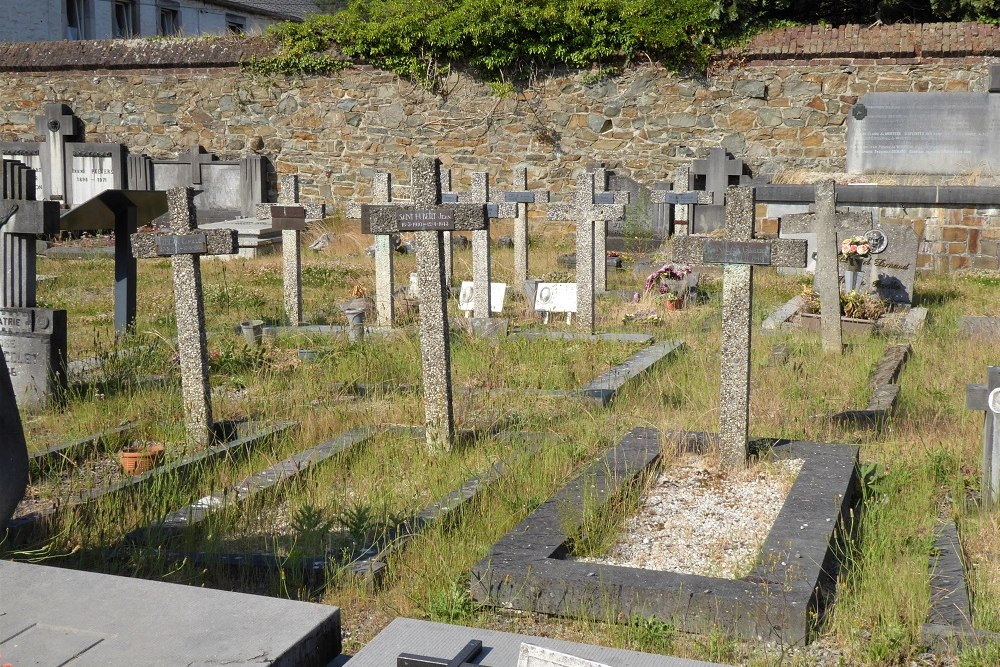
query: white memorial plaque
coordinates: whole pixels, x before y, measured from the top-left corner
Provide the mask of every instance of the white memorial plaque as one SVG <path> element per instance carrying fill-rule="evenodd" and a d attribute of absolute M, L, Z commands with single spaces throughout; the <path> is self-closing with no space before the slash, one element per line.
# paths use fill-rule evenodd
<path fill-rule="evenodd" d="M 71 201 L 73 205 L 79 205 L 84 203 L 104 191 L 114 187 L 114 178 L 112 158 L 108 156 L 84 156 L 74 155 L 72 159 L 71 188 Z"/>
<path fill-rule="evenodd" d="M 507 285 L 506 283 L 502 283 L 490 282 L 490 310 L 494 313 L 501 313 L 503 309 Z M 463 281 L 459 293 L 459 309 L 466 312 L 474 310 L 474 283 L 471 281 Z"/>
<path fill-rule="evenodd" d="M 519 653 L 517 667 L 611 667 L 604 664 L 528 643 L 521 643 Z"/>
<path fill-rule="evenodd" d="M 536 288 L 534 309 L 538 312 L 555 313 L 575 313 L 577 309 L 577 283 L 539 283 Z"/>
<path fill-rule="evenodd" d="M 1000 414 L 1000 388 L 992 390 L 988 396 L 987 403 L 989 410 L 995 414 Z"/>

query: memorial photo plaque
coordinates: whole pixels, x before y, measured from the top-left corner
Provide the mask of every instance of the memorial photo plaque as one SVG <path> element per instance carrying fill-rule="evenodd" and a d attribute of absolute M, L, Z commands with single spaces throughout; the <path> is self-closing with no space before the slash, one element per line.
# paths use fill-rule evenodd
<path fill-rule="evenodd" d="M 704 264 L 738 264 L 771 265 L 771 246 L 769 242 L 763 241 L 734 241 L 709 239 L 704 242 L 703 259 Z"/>

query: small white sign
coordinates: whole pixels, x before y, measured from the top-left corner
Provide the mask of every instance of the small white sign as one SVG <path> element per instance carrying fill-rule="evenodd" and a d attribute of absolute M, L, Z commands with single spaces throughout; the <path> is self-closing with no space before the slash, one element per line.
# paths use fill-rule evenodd
<path fill-rule="evenodd" d="M 995 414 L 1000 414 L 1000 387 L 992 390 L 988 396 L 987 403 L 989 410 Z"/>
<path fill-rule="evenodd" d="M 535 294 L 535 302 L 534 307 L 536 312 L 557 313 L 577 313 L 577 283 L 538 283 Z"/>
<path fill-rule="evenodd" d="M 502 283 L 490 282 L 490 310 L 494 313 L 501 313 L 504 305 L 507 284 Z M 462 311 L 474 311 L 474 283 L 471 281 L 463 281 L 459 293 L 459 309 Z"/>
<path fill-rule="evenodd" d="M 412 298 L 419 298 L 419 277 L 417 273 L 409 273 L 409 279 L 408 296 Z"/>
<path fill-rule="evenodd" d="M 608 665 L 539 646 L 526 643 L 521 643 L 519 653 L 517 667 L 609 667 Z"/>

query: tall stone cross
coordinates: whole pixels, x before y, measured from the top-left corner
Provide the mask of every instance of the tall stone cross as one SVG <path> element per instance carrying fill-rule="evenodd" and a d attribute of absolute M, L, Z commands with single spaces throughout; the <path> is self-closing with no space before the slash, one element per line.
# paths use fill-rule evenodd
<path fill-rule="evenodd" d="M 439 163 L 438 168 L 439 178 L 441 190 L 441 203 L 457 203 L 458 199 L 458 193 L 452 190 L 452 176 L 450 168 L 445 167 Z M 450 288 L 453 283 L 454 271 L 453 252 L 452 235 L 451 231 L 443 231 L 444 253 L 444 265 L 446 284 Z"/>
<path fill-rule="evenodd" d="M 2 182 L 0 186 L 0 277 L 0 308 L 31 308 L 36 306 L 36 238 L 57 233 L 59 229 L 59 203 L 51 201 L 35 201 L 37 172 L 17 161 L 4 160 L 2 164 Z"/>
<path fill-rule="evenodd" d="M 740 182 L 740 178 L 743 174 L 744 164 L 742 160 L 731 159 L 724 148 L 712 148 L 707 158 L 694 160 L 690 173 L 691 177 L 704 177 L 705 191 L 712 193 L 714 200 L 712 205 L 696 206 L 694 210 L 694 225 L 689 231 L 693 233 L 707 233 L 722 227 L 726 215 L 722 203 L 723 197 L 730 185 L 735 185 L 734 181 Z M 693 180 L 688 182 L 693 187 Z"/>
<path fill-rule="evenodd" d="M 837 233 L 846 230 L 872 229 L 872 217 L 870 212 L 836 212 L 836 189 L 834 180 L 825 180 L 815 185 L 815 212 L 782 216 L 781 221 L 782 230 L 807 228 L 816 235 L 816 266 L 814 282 L 820 297 L 821 315 L 821 337 L 824 351 L 839 354 L 843 352 L 838 263 L 839 246 Z"/>
<path fill-rule="evenodd" d="M 987 384 L 968 384 L 966 390 L 966 405 L 967 409 L 985 412 L 983 432 L 981 499 L 984 509 L 995 508 L 1000 502 L 1000 367 L 990 366 L 987 370 Z"/>
<path fill-rule="evenodd" d="M 413 160 L 411 170 L 411 202 L 407 204 L 361 205 L 362 228 L 374 234 L 389 234 L 407 231 L 415 233 L 420 318 L 419 327 L 425 409 L 425 429 L 428 446 L 433 450 L 450 450 L 454 439 L 449 330 L 447 311 L 448 291 L 445 273 L 445 233 L 456 230 L 480 230 L 489 228 L 486 206 L 481 204 L 442 204 L 440 179 L 437 159 L 420 158 Z"/>
<path fill-rule="evenodd" d="M 473 302 L 473 313 L 475 318 L 489 318 L 491 314 L 491 253 L 489 229 L 472 230 L 473 287 L 474 291 Z M 473 172 L 470 191 L 466 193 L 442 193 L 442 201 L 470 204 L 485 204 L 488 219 L 505 219 L 514 218 L 517 214 L 517 206 L 511 203 L 489 203 L 489 176 L 487 172 Z"/>
<path fill-rule="evenodd" d="M 528 247 L 528 204 L 549 203 L 550 194 L 548 190 L 539 189 L 528 190 L 527 168 L 523 166 L 518 166 L 513 168 L 513 190 L 503 193 L 502 198 L 504 202 L 515 204 L 517 208 L 513 233 L 514 259 L 514 283 L 520 289 L 528 278 L 529 272 Z"/>
<path fill-rule="evenodd" d="M 169 233 L 148 233 L 132 234 L 133 255 L 138 259 L 171 257 L 177 327 L 177 336 L 186 427 L 189 440 L 197 445 L 208 446 L 212 443 L 213 426 L 204 305 L 199 255 L 233 254 L 238 252 L 237 231 L 229 229 L 198 230 L 194 202 L 195 190 L 187 187 L 169 188 L 167 195 Z"/>
<path fill-rule="evenodd" d="M 691 235 L 674 238 L 672 261 L 700 265 L 723 265 L 722 337 L 721 345 L 720 450 L 722 466 L 728 470 L 745 466 L 748 448 L 753 271 L 753 266 L 774 266 L 805 267 L 807 246 L 805 241 L 788 239 L 754 240 L 755 199 L 753 187 L 730 187 L 726 194 L 725 213 L 725 238 L 718 239 L 697 235 Z"/>
<path fill-rule="evenodd" d="M 36 117 L 36 134 L 45 137 L 42 164 L 45 177 L 43 183 L 45 199 L 66 202 L 65 182 L 66 172 L 65 143 L 76 136 L 76 120 L 69 108 L 61 103 L 45 104 L 44 113 Z"/>
<path fill-rule="evenodd" d="M 279 175 L 278 204 L 270 206 L 272 228 L 282 230 L 283 278 L 283 301 L 287 321 L 292 327 L 302 324 L 302 282 L 301 259 L 301 232 L 306 229 L 306 209 L 298 203 L 298 185 L 297 176 L 293 174 Z"/>
<path fill-rule="evenodd" d="M 595 327 L 595 224 L 605 225 L 610 221 L 619 221 L 625 218 L 625 205 L 621 203 L 597 203 L 595 189 L 595 173 L 580 172 L 576 178 L 576 186 L 570 203 L 550 204 L 547 211 L 547 219 L 576 221 L 577 226 L 576 243 L 577 309 L 577 325 L 585 331 L 593 335 Z M 613 193 L 617 195 L 623 195 L 627 197 L 627 193 Z M 606 264 L 606 256 L 600 259 Z"/>
<path fill-rule="evenodd" d="M 678 236 L 687 235 L 689 231 L 688 227 L 691 216 L 691 206 L 696 205 L 709 205 L 713 203 L 714 197 L 713 192 L 689 190 L 690 172 L 690 166 L 682 165 L 675 169 L 670 190 L 653 189 L 650 194 L 650 202 L 654 204 L 664 204 L 673 206 L 674 230 L 674 234 Z"/>
<path fill-rule="evenodd" d="M 607 250 L 606 245 L 609 220 L 595 221 L 594 252 L 594 278 L 596 293 L 602 293 L 607 291 Z M 594 203 L 613 205 L 619 204 L 624 206 L 629 203 L 629 192 L 617 192 L 608 190 L 608 172 L 603 166 L 594 169 Z M 625 218 L 619 218 L 615 220 L 622 220 Z"/>
<path fill-rule="evenodd" d="M 391 234 L 375 234 L 375 300 L 377 324 L 383 327 L 392 327 L 395 321 L 394 298 L 394 251 Z M 371 204 L 387 204 L 391 202 L 391 175 L 387 172 L 376 172 L 372 178 L 372 187 Z M 348 205 L 347 218 L 361 218 L 361 203 L 351 201 Z"/>

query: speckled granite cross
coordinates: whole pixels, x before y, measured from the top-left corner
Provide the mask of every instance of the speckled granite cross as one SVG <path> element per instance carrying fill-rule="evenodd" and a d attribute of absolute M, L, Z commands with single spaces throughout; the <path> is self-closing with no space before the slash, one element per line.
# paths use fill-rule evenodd
<path fill-rule="evenodd" d="M 289 325 L 298 327 L 302 322 L 301 233 L 306 227 L 306 209 L 298 203 L 298 180 L 295 174 L 279 175 L 278 204 L 270 207 L 272 228 L 282 230 L 283 278 L 283 299 L 286 317 Z"/>
<path fill-rule="evenodd" d="M 550 199 L 550 194 L 548 190 L 540 189 L 528 190 L 527 168 L 523 166 L 515 166 L 513 170 L 512 190 L 502 193 L 500 198 L 505 202 L 515 204 L 517 208 L 513 233 L 514 259 L 514 283 L 517 289 L 521 289 L 529 274 L 528 245 L 528 204 L 548 203 Z"/>
<path fill-rule="evenodd" d="M 726 193 L 725 208 L 725 239 L 695 235 L 676 237 L 673 243 L 673 261 L 695 265 L 720 264 L 724 266 L 722 315 L 720 420 L 720 455 L 723 468 L 731 469 L 745 466 L 748 445 L 753 272 L 753 266 L 781 266 L 803 268 L 806 264 L 807 246 L 805 241 L 788 239 L 754 240 L 755 199 L 753 187 L 730 187 Z"/>
<path fill-rule="evenodd" d="M 392 234 L 376 234 L 375 239 L 375 299 L 377 326 L 392 327 L 395 321 L 394 298 L 394 249 L 392 243 Z M 371 204 L 387 204 L 391 202 L 391 175 L 387 172 L 376 172 L 372 177 L 372 187 Z M 353 201 L 348 203 L 347 218 L 361 218 L 361 204 Z"/>
<path fill-rule="evenodd" d="M 968 384 L 966 390 L 966 409 L 986 412 L 983 432 L 982 478 L 981 487 L 981 496 L 984 509 L 995 508 L 1000 501 L 1000 367 L 992 366 L 987 369 L 987 384 Z"/>
<path fill-rule="evenodd" d="M 860 233 L 872 228 L 872 217 L 870 212 L 836 212 L 836 190 L 834 180 L 826 180 L 815 185 L 815 212 L 782 216 L 780 223 L 783 232 L 805 229 L 816 235 L 816 265 L 814 283 L 820 298 L 821 316 L 821 335 L 824 351 L 841 354 L 843 350 L 838 262 L 839 247 L 837 243 L 838 231 L 856 230 Z"/>
<path fill-rule="evenodd" d="M 454 437 L 449 332 L 447 312 L 447 286 L 445 274 L 445 232 L 456 230 L 475 230 L 488 229 L 486 206 L 481 204 L 442 204 L 440 179 L 437 159 L 420 158 L 413 160 L 411 170 L 411 202 L 407 204 L 361 205 L 362 226 L 374 234 L 388 234 L 405 231 L 415 232 L 420 318 L 419 327 L 425 402 L 425 427 L 428 446 L 433 450 L 450 450 Z"/>
<path fill-rule="evenodd" d="M 550 220 L 575 220 L 577 225 L 576 247 L 577 303 L 577 322 L 579 327 L 587 333 L 593 334 L 595 330 L 595 223 L 606 226 L 607 222 L 623 220 L 625 215 L 625 206 L 621 203 L 597 203 L 595 189 L 595 174 L 582 172 L 576 176 L 576 186 L 570 203 L 549 204 L 546 217 Z M 627 197 L 627 193 L 609 193 L 611 202 L 620 202 L 620 194 Z M 606 257 L 602 257 L 601 261 L 606 263 Z"/>
<path fill-rule="evenodd" d="M 596 294 L 607 292 L 607 238 L 608 220 L 595 222 L 594 249 L 594 279 Z M 625 205 L 629 203 L 630 195 L 627 191 L 608 191 L 608 170 L 602 166 L 593 170 L 594 178 L 594 204 L 618 204 Z"/>
<path fill-rule="evenodd" d="M 139 233 L 132 235 L 133 254 L 138 259 L 171 257 L 174 289 L 182 388 L 188 439 L 201 446 L 209 446 L 212 441 L 213 426 L 204 305 L 199 255 L 235 254 L 238 250 L 237 231 L 228 229 L 198 231 L 193 199 L 196 191 L 192 188 L 178 187 L 167 190 L 169 234 Z"/>

